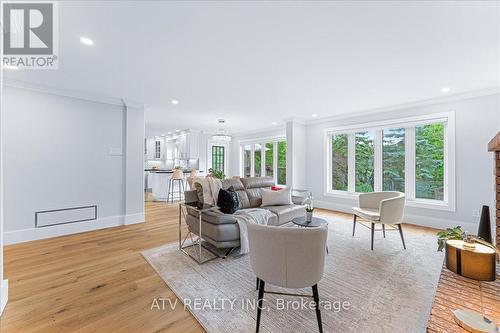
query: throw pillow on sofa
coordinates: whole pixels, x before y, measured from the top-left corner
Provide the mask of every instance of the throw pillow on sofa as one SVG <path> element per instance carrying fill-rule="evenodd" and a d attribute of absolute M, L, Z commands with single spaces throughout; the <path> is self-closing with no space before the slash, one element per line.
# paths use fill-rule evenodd
<path fill-rule="evenodd" d="M 237 193 L 235 192 L 233 187 L 232 186 L 227 189 L 228 190 L 220 189 L 219 191 L 217 201 L 217 206 L 219 207 L 220 211 L 226 214 L 232 214 L 237 210 L 238 210 L 239 203 Z"/>
<path fill-rule="evenodd" d="M 275 191 L 268 189 L 262 189 L 262 207 L 269 206 L 292 205 L 291 188 L 281 189 L 282 190 Z"/>

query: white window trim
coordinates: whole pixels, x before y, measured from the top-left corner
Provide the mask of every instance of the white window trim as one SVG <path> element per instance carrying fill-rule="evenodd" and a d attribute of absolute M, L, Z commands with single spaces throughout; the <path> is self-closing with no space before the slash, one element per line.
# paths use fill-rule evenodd
<path fill-rule="evenodd" d="M 212 167 L 212 147 L 215 146 L 223 146 L 224 148 L 224 174 L 228 175 L 228 163 L 230 159 L 229 158 L 229 144 L 228 142 L 224 142 L 214 141 L 210 140 L 209 142 L 208 140 L 207 157 L 207 172 L 208 174 L 208 169 Z"/>
<path fill-rule="evenodd" d="M 357 199 L 360 194 L 355 192 L 355 143 L 353 134 L 348 136 L 348 180 L 348 191 L 330 190 L 332 180 L 331 175 L 331 134 L 351 134 L 361 131 L 375 131 L 375 151 L 374 155 L 375 175 L 374 191 L 382 191 L 382 139 L 381 130 L 389 128 L 405 128 L 405 184 L 406 206 L 447 211 L 456 211 L 455 145 L 455 112 L 446 112 L 434 114 L 410 117 L 331 128 L 324 129 L 324 167 L 325 173 L 324 196 L 340 198 Z M 444 138 L 444 201 L 415 198 L 415 126 L 439 122 L 446 122 Z"/>

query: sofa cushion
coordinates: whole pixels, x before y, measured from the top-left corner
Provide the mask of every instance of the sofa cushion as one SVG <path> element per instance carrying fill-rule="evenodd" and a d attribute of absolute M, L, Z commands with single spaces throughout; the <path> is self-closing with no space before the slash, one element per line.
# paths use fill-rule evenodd
<path fill-rule="evenodd" d="M 247 177 L 245 178 L 241 178 L 241 181 L 246 190 L 253 188 L 270 188 L 275 185 L 272 177 Z"/>
<path fill-rule="evenodd" d="M 243 184 L 240 179 L 241 178 L 230 178 L 228 179 L 224 179 L 222 182 L 222 186 L 225 190 L 226 189 L 232 186 L 238 197 L 239 206 L 238 206 L 240 209 L 245 208 L 250 208 L 250 202 L 246 191 Z"/>
<path fill-rule="evenodd" d="M 270 189 L 274 185 L 274 181 L 272 177 L 249 177 L 247 178 L 241 178 L 241 181 L 245 188 L 248 196 L 249 202 L 249 207 L 253 208 L 260 207 L 262 203 L 262 188 Z"/>
<path fill-rule="evenodd" d="M 264 208 L 267 209 L 276 214 L 277 218 L 276 224 L 271 224 L 271 220 L 269 221 L 268 225 L 281 225 L 291 221 L 293 218 L 305 216 L 305 206 L 299 205 L 287 205 L 285 206 L 268 206 Z"/>
<path fill-rule="evenodd" d="M 217 205 L 222 212 L 226 214 L 232 214 L 238 209 L 239 205 L 238 197 L 232 186 L 227 189 L 228 190 L 222 189 L 220 189 L 218 194 Z"/>
<path fill-rule="evenodd" d="M 292 189 L 289 188 L 276 191 L 266 189 L 262 189 L 262 207 L 268 206 L 291 205 L 293 204 L 291 194 L 291 190 Z"/>

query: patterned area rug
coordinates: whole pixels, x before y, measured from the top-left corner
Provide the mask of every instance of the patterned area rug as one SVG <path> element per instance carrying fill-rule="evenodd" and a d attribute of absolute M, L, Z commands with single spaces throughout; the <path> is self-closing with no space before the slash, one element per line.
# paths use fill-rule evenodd
<path fill-rule="evenodd" d="M 324 332 L 424 332 L 429 315 L 443 260 L 443 253 L 436 252 L 436 241 L 434 236 L 407 229 L 405 235 L 407 250 L 403 250 L 399 232 L 387 232 L 387 238 L 383 239 L 381 231 L 375 233 L 374 251 L 370 251 L 370 230 L 358 224 L 355 237 L 352 237 L 352 221 L 343 219 L 329 219 L 329 234 L 328 238 L 329 254 L 326 258 L 324 276 L 319 285 Z M 176 304 L 190 310 L 207 332 L 255 332 L 256 304 L 257 293 L 255 287 L 255 276 L 252 272 L 248 255 L 230 257 L 224 260 L 218 259 L 199 265 L 180 251 L 177 243 L 145 251 L 142 254 L 184 304 Z M 261 332 L 318 332 L 315 310 L 307 303 L 310 299 L 266 294 L 266 299 L 261 321 Z M 296 293 L 311 294 L 311 290 L 285 290 L 266 285 L 266 289 Z"/>

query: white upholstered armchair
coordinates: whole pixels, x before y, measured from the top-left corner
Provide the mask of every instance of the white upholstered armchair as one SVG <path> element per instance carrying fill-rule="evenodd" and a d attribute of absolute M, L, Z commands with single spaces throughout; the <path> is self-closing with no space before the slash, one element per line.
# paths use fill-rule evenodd
<path fill-rule="evenodd" d="M 405 197 L 404 193 L 393 191 L 384 191 L 382 192 L 363 193 L 359 195 L 359 207 L 353 207 L 353 235 L 354 237 L 357 218 L 357 216 L 371 223 L 371 250 L 373 250 L 373 246 L 375 227 L 376 224 L 381 224 L 384 238 L 386 229 L 384 225 L 391 225 L 397 227 L 401 237 L 404 249 L 406 249 L 402 227 L 405 201 Z"/>
<path fill-rule="evenodd" d="M 313 295 L 294 295 L 305 297 L 313 297 L 316 307 L 316 315 L 320 333 L 322 333 L 321 313 L 319 307 L 319 294 L 317 285 L 323 276 L 327 235 L 327 226 L 312 228 L 293 228 L 269 226 L 256 224 L 248 224 L 248 230 L 251 264 L 253 270 L 257 277 L 258 285 L 258 303 L 256 333 L 259 329 L 264 293 L 275 294 L 283 294 L 265 290 L 266 284 L 295 289 L 312 287 Z"/>

